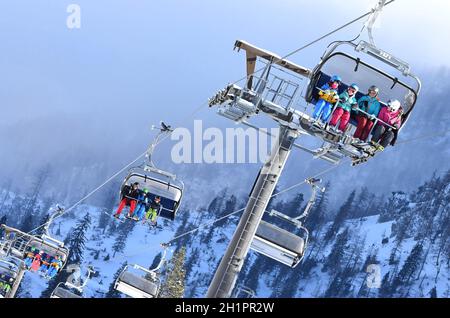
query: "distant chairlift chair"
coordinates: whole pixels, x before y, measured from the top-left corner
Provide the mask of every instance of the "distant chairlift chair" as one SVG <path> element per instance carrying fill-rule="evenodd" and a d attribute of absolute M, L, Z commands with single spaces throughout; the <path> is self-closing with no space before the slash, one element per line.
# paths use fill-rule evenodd
<path fill-rule="evenodd" d="M 63 287 L 66 284 L 64 283 L 59 283 L 55 289 L 52 293 L 50 297 L 51 298 L 84 298 L 74 293 L 68 289 Z"/>
<path fill-rule="evenodd" d="M 157 298 L 160 289 L 161 283 L 158 271 L 164 262 L 166 254 L 166 248 L 164 248 L 163 254 L 159 263 L 156 268 L 152 269 L 151 270 L 135 264 L 133 265 L 127 265 L 116 280 L 114 289 L 132 298 Z M 132 270 L 140 271 L 142 274 L 135 274 Z"/>
<path fill-rule="evenodd" d="M 84 298 L 73 291 L 76 290 L 82 293 L 84 288 L 87 284 L 90 279 L 91 275 L 95 272 L 94 271 L 91 267 L 89 267 L 87 276 L 82 285 L 75 285 L 69 282 L 63 282 L 59 283 L 50 296 L 50 298 Z"/>
<path fill-rule="evenodd" d="M 25 270 L 24 262 L 20 259 L 13 256 L 2 256 L 0 259 L 0 274 L 4 275 L 8 280 L 4 282 L 10 284 L 11 289 L 3 295 L 0 294 L 0 298 L 14 298 L 16 292 L 22 280 Z"/>
<path fill-rule="evenodd" d="M 261 221 L 251 245 L 251 249 L 255 250 L 255 251 L 293 268 L 294 268 L 299 264 L 303 257 L 308 243 L 309 233 L 300 220 L 306 217 L 314 204 L 317 190 L 320 189 L 323 193 L 326 188 L 321 188 L 317 185 L 322 180 L 310 178 L 305 181 L 312 186 L 313 192 L 303 214 L 295 218 L 290 217 L 277 211 L 273 210 L 270 213 L 271 216 L 275 216 L 294 225 L 303 232 L 302 237 L 265 221 Z"/>
<path fill-rule="evenodd" d="M 16 257 L 22 260 L 26 259 L 26 255 L 33 247 L 52 256 L 58 256 L 63 264 L 62 269 L 66 264 L 69 253 L 69 248 L 64 247 L 64 243 L 57 240 L 51 237 L 47 234 L 39 235 L 33 235 L 5 225 L 1 225 L 4 231 L 8 233 L 8 235 L 2 243 L 3 252 Z"/>
<path fill-rule="evenodd" d="M 125 185 L 131 186 L 133 183 L 138 182 L 141 190 L 147 187 L 152 200 L 157 196 L 161 196 L 161 202 L 162 208 L 159 216 L 173 221 L 175 218 L 183 197 L 184 185 L 182 181 L 177 179 L 175 175 L 157 168 L 153 162 L 152 157 L 154 150 L 159 143 L 164 135 L 168 135 L 173 131 L 171 127 L 161 122 L 161 126 L 160 131 L 153 141 L 148 150 L 146 156 L 146 162 L 142 165 L 131 169 L 121 185 L 120 200 L 123 200 L 122 190 Z"/>

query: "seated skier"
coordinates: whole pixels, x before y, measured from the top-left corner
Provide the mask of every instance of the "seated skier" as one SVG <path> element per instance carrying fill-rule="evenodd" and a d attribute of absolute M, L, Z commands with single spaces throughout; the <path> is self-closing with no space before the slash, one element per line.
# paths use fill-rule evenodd
<path fill-rule="evenodd" d="M 120 215 L 123 209 L 126 205 L 130 206 L 130 209 L 127 216 L 131 217 L 136 207 L 137 202 L 136 201 L 139 195 L 139 184 L 140 183 L 136 182 L 131 185 L 132 186 L 125 185 L 122 190 L 122 194 L 123 198 L 120 203 L 116 213 L 115 212 L 114 217 L 119 218 Z"/>
<path fill-rule="evenodd" d="M 338 88 L 342 80 L 339 76 L 335 75 L 336 76 L 331 77 L 330 81 L 326 84 L 322 86 L 319 92 L 319 99 L 315 106 L 315 109 L 312 116 L 315 119 L 320 119 L 324 122 L 327 122 L 329 118 L 334 104 L 338 102 L 339 98 L 338 93 Z"/>
<path fill-rule="evenodd" d="M 46 257 L 43 257 L 42 260 L 42 264 L 39 270 L 41 271 L 39 272 L 45 273 L 47 272 L 52 261 L 52 259 L 50 255 L 46 255 Z"/>
<path fill-rule="evenodd" d="M 138 199 L 138 204 L 133 217 L 134 220 L 139 221 L 143 218 L 145 213 L 148 209 L 149 202 L 150 200 L 148 190 L 147 188 L 144 188 Z"/>
<path fill-rule="evenodd" d="M 26 258 L 24 262 L 25 265 L 27 269 L 30 269 L 35 256 L 38 252 L 37 251 L 33 246 L 30 251 L 26 254 Z"/>
<path fill-rule="evenodd" d="M 356 107 L 357 103 L 355 96 L 359 89 L 356 84 L 353 84 L 348 87 L 348 89 L 339 96 L 339 101 L 331 119 L 330 124 L 331 126 L 335 127 L 340 119 L 339 130 L 344 133 L 349 123 L 350 117 L 350 113 L 352 109 Z"/>
<path fill-rule="evenodd" d="M 56 275 L 63 264 L 58 255 L 57 254 L 51 262 L 49 268 L 47 272 L 47 276 L 48 278 L 52 278 Z"/>
<path fill-rule="evenodd" d="M 43 251 L 41 251 L 35 255 L 33 259 L 33 261 L 31 265 L 31 270 L 34 271 L 38 271 L 41 265 L 42 255 L 43 255 Z"/>
<path fill-rule="evenodd" d="M 9 278 L 5 275 L 1 275 L 0 280 L 0 294 L 5 297 L 10 291 L 11 291 L 14 280 L 13 278 Z"/>
<path fill-rule="evenodd" d="M 386 123 L 398 129 L 400 128 L 402 121 L 403 110 L 401 104 L 398 100 L 390 100 L 387 107 L 383 107 L 380 112 L 378 118 L 383 121 L 378 123 L 374 131 L 373 136 L 371 142 L 379 151 L 383 151 L 388 145 L 392 143 L 396 135 L 396 133 L 392 128 L 385 125 L 384 123 Z"/>
<path fill-rule="evenodd" d="M 148 220 L 150 219 L 152 225 L 156 226 L 157 224 L 157 218 L 160 213 L 162 209 L 161 201 L 161 197 L 157 196 L 156 196 L 152 202 L 150 204 L 147 212 L 145 218 L 144 223 Z"/>
<path fill-rule="evenodd" d="M 364 142 L 366 141 L 373 127 L 375 118 L 377 118 L 381 109 L 381 105 L 378 98 L 379 88 L 375 86 L 371 86 L 368 91 L 368 94 L 362 97 L 358 101 L 358 108 L 366 113 L 356 111 L 356 115 L 358 124 L 354 136 L 354 138 L 358 139 Z"/>

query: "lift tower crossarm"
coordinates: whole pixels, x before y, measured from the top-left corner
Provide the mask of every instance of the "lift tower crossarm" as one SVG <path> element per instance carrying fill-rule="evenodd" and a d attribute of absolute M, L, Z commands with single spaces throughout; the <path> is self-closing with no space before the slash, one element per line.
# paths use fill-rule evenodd
<path fill-rule="evenodd" d="M 308 78 L 312 75 L 312 71 L 306 68 L 296 64 L 288 60 L 284 59 L 278 55 L 267 50 L 259 48 L 247 42 L 238 39 L 235 43 L 235 48 L 242 49 L 246 51 L 247 55 L 247 76 L 250 77 L 254 74 L 255 70 L 256 62 L 256 58 L 260 57 L 274 64 L 279 65 L 295 73 Z"/>

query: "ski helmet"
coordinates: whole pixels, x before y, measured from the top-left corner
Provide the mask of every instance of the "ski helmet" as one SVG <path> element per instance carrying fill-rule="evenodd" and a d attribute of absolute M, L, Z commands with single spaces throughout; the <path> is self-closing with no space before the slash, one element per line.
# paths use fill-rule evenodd
<path fill-rule="evenodd" d="M 149 190 L 146 188 L 144 188 L 143 191 L 144 193 L 148 193 Z"/>
<path fill-rule="evenodd" d="M 336 75 L 335 75 L 331 77 L 330 82 L 340 82 L 338 83 L 342 82 L 342 80 L 340 76 Z"/>
<path fill-rule="evenodd" d="M 377 86 L 374 85 L 370 86 L 368 90 L 370 94 L 371 91 L 376 92 L 377 96 L 379 93 L 379 88 Z"/>
<path fill-rule="evenodd" d="M 351 88 L 355 90 L 355 92 L 358 92 L 359 90 L 359 86 L 358 88 L 357 84 L 354 83 L 350 85 L 349 88 Z"/>
<path fill-rule="evenodd" d="M 401 105 L 401 103 L 397 100 L 389 100 L 388 104 L 389 108 L 391 108 L 392 111 L 398 111 L 400 109 Z"/>

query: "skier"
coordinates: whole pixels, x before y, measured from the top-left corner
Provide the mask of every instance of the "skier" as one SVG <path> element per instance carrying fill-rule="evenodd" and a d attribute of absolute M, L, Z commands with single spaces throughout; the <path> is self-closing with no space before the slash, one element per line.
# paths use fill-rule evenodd
<path fill-rule="evenodd" d="M 357 103 L 355 96 L 359 89 L 356 84 L 353 84 L 348 87 L 348 89 L 339 96 L 339 102 L 336 109 L 333 114 L 330 124 L 331 126 L 335 127 L 340 119 L 339 131 L 345 132 L 350 119 L 350 113 L 351 109 L 356 107 Z"/>
<path fill-rule="evenodd" d="M 368 91 L 368 94 L 362 97 L 358 101 L 358 107 L 369 115 L 369 116 L 361 112 L 356 111 L 357 120 L 358 124 L 355 132 L 354 137 L 364 142 L 366 141 L 373 127 L 375 118 L 377 118 L 381 109 L 381 105 L 378 98 L 379 92 L 379 88 L 375 86 L 371 86 Z"/>
<path fill-rule="evenodd" d="M 386 123 L 398 129 L 400 128 L 402 121 L 403 110 L 401 107 L 401 103 L 397 100 L 390 100 L 387 107 L 382 108 L 378 117 L 382 122 L 378 122 L 373 134 L 371 142 L 379 151 L 383 151 L 389 144 L 391 144 L 395 137 L 395 133 L 392 128 L 388 127 L 383 123 Z"/>
<path fill-rule="evenodd" d="M 152 224 L 152 225 L 156 226 L 157 224 L 157 218 L 160 213 L 162 209 L 161 201 L 161 197 L 157 196 L 156 196 L 152 202 L 151 202 L 148 210 L 145 217 L 144 224 L 149 218 Z"/>
<path fill-rule="evenodd" d="M 338 102 L 339 98 L 338 93 L 338 88 L 342 80 L 340 76 L 335 75 L 331 77 L 330 81 L 326 84 L 322 86 L 319 92 L 319 99 L 315 106 L 315 109 L 312 116 L 315 120 L 320 119 L 324 122 L 327 122 L 330 116 L 333 105 Z"/>
<path fill-rule="evenodd" d="M 13 279 L 11 278 L 7 279 L 6 275 L 1 275 L 0 288 L 1 293 L 4 297 L 5 296 L 10 292 L 12 288 L 11 286 L 13 282 Z"/>
<path fill-rule="evenodd" d="M 41 265 L 42 255 L 43 255 L 43 251 L 41 251 L 35 255 L 33 261 L 31 265 L 31 270 L 34 271 L 38 271 Z"/>
<path fill-rule="evenodd" d="M 42 259 L 42 265 L 41 265 L 39 270 L 43 273 L 46 273 L 48 271 L 50 263 L 52 262 L 52 260 L 50 256 L 51 255 L 47 255 L 46 257 Z"/>
<path fill-rule="evenodd" d="M 30 269 L 35 256 L 37 253 L 36 249 L 33 246 L 30 251 L 31 252 L 28 252 L 25 260 L 24 263 L 27 269 Z"/>
<path fill-rule="evenodd" d="M 136 182 L 131 185 L 132 186 L 125 185 L 122 190 L 122 194 L 123 198 L 119 205 L 117 212 L 113 216 L 118 219 L 123 209 L 126 205 L 130 205 L 130 209 L 127 216 L 131 217 L 136 207 L 136 199 L 138 198 L 139 194 L 139 184 L 140 183 Z"/>
<path fill-rule="evenodd" d="M 138 206 L 137 204 L 136 212 L 133 214 L 136 215 L 132 218 L 137 221 L 143 220 L 142 219 L 149 204 L 148 189 L 146 188 L 144 188 L 138 199 L 139 201 Z"/>
<path fill-rule="evenodd" d="M 50 264 L 50 266 L 47 272 L 47 277 L 49 278 L 53 278 L 57 273 L 62 266 L 63 265 L 61 260 L 60 260 L 58 255 L 56 255 Z"/>

